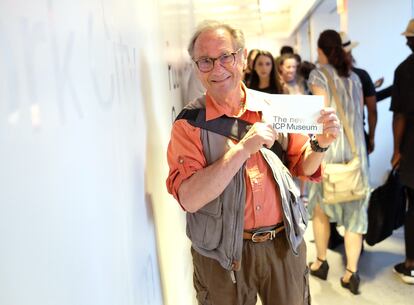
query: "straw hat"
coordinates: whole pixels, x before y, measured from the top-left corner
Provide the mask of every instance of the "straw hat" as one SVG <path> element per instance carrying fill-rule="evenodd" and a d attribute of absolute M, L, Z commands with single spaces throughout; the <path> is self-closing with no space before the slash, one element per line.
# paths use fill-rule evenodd
<path fill-rule="evenodd" d="M 414 37 L 414 19 L 411 19 L 408 24 L 406 29 L 405 32 L 401 33 L 403 35 L 407 37 Z"/>
<path fill-rule="evenodd" d="M 347 52 L 349 52 L 354 48 L 359 45 L 359 42 L 353 41 L 352 42 L 346 33 L 341 31 L 342 32 L 339 32 L 341 38 L 342 44 L 343 49 Z"/>

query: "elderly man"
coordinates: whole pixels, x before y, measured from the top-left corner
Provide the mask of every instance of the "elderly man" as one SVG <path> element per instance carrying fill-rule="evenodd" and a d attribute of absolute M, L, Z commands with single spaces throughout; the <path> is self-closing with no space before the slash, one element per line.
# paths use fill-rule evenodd
<path fill-rule="evenodd" d="M 399 165 L 400 176 L 403 184 L 407 187 L 408 207 L 404 222 L 406 260 L 394 266 L 394 272 L 399 275 L 404 282 L 410 284 L 414 284 L 414 86 L 414 19 L 411 19 L 406 29 L 402 34 L 406 37 L 407 45 L 413 52 L 399 65 L 395 71 L 392 93 L 392 98 L 390 110 L 393 111 L 393 123 L 394 151 L 391 162 L 393 167 Z"/>
<path fill-rule="evenodd" d="M 174 124 L 168 149 L 169 175 L 167 179 L 167 188 L 187 213 L 187 235 L 191 240 L 194 271 L 194 283 L 199 304 L 228 305 L 254 305 L 259 295 L 264 305 L 288 304 L 292 305 L 309 304 L 308 271 L 306 264 L 306 247 L 302 237 L 307 221 L 306 211 L 298 198 L 298 192 L 289 172 L 313 180 L 321 179 L 320 164 L 326 150 L 338 134 L 339 122 L 333 110 L 329 109 L 321 110 L 319 121 L 324 124 L 323 133 L 309 140 L 308 136 L 293 134 L 289 135 L 285 150 L 287 170 L 276 154 L 268 148 L 275 148 L 275 140 L 280 137 L 270 124 L 262 123 L 262 111 L 257 111 L 263 104 L 263 96 L 254 91 L 247 89 L 242 82 L 243 71 L 246 61 L 243 33 L 228 25 L 215 22 L 206 22 L 199 26 L 191 39 L 188 50 L 194 62 L 198 77 L 207 90 L 205 96 L 191 102 L 178 117 Z"/>

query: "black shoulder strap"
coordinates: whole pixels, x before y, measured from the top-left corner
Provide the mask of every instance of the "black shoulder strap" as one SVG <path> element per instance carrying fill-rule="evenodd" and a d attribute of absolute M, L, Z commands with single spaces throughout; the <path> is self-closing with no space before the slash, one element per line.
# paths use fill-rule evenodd
<path fill-rule="evenodd" d="M 224 115 L 218 118 L 212 120 L 206 121 L 206 113 L 205 109 L 185 109 L 177 116 L 176 120 L 181 119 L 186 119 L 192 126 L 201 128 L 206 130 L 211 131 L 234 140 L 239 141 L 243 138 L 251 126 L 251 124 L 245 121 L 235 118 L 231 118 Z"/>
<path fill-rule="evenodd" d="M 183 119 L 187 120 L 192 126 L 204 129 L 221 135 L 229 138 L 233 140 L 240 141 L 246 134 L 252 125 L 249 123 L 241 119 L 228 117 L 224 115 L 218 118 L 212 120 L 206 121 L 206 113 L 205 109 L 183 109 L 179 114 L 175 120 Z M 270 149 L 285 163 L 286 159 L 286 153 L 283 149 L 281 144 L 276 140 L 273 145 Z"/>

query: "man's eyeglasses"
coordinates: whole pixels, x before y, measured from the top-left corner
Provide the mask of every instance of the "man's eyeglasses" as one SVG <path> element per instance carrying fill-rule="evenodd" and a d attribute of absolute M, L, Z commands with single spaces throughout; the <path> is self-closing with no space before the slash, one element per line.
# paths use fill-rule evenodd
<path fill-rule="evenodd" d="M 215 61 L 218 60 L 220 64 L 221 65 L 225 67 L 231 66 L 234 65 L 236 59 L 236 55 L 243 49 L 241 48 L 240 47 L 237 51 L 230 53 L 226 53 L 216 58 L 205 57 L 194 61 L 201 72 L 209 72 L 213 70 Z"/>

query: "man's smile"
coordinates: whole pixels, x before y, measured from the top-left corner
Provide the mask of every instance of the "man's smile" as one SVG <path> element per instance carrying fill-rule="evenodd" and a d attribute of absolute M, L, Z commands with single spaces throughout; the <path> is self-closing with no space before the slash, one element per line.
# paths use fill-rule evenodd
<path fill-rule="evenodd" d="M 230 75 L 228 76 L 226 76 L 222 78 L 216 79 L 212 79 L 211 82 L 216 83 L 220 83 L 225 81 L 231 77 Z"/>

